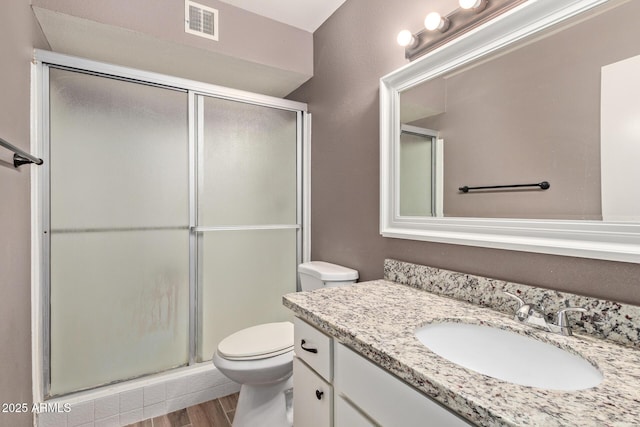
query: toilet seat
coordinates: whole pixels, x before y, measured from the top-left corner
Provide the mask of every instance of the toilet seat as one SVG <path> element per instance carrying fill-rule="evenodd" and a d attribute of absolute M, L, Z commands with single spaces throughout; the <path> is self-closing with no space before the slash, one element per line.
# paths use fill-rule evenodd
<path fill-rule="evenodd" d="M 277 356 L 292 351 L 294 344 L 293 324 L 290 322 L 278 322 L 276 323 L 268 323 L 250 327 L 239 331 L 222 340 L 218 345 L 217 352 L 220 356 L 228 360 L 258 360 Z"/>

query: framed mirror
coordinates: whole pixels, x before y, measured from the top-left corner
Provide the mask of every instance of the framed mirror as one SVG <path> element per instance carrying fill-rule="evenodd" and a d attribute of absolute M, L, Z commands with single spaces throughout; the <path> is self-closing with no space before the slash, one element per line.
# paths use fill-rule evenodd
<path fill-rule="evenodd" d="M 640 27 L 635 23 L 640 15 L 640 2 L 615 0 L 559 0 L 526 2 L 380 79 L 381 125 L 381 235 L 388 237 L 640 263 L 640 176 L 640 43 Z"/>

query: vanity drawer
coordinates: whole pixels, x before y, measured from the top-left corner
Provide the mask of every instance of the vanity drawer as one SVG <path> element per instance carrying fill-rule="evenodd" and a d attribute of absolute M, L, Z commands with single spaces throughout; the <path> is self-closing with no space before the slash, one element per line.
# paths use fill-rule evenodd
<path fill-rule="evenodd" d="M 294 320 L 294 350 L 295 354 L 327 381 L 331 383 L 332 377 L 332 338 L 326 335 L 307 323 L 296 317 Z"/>

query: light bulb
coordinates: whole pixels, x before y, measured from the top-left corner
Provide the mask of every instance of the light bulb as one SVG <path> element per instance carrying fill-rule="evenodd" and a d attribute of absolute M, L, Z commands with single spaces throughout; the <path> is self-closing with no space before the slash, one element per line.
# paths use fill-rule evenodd
<path fill-rule="evenodd" d="M 404 47 L 412 45 L 415 43 L 415 39 L 412 33 L 408 30 L 403 30 L 398 34 L 397 38 L 397 42 L 399 45 Z"/>
<path fill-rule="evenodd" d="M 478 7 L 483 2 L 480 0 L 459 0 L 459 4 L 462 9 L 473 9 Z"/>
<path fill-rule="evenodd" d="M 433 31 L 437 30 L 444 33 L 448 27 L 449 23 L 448 19 L 442 17 L 439 13 L 435 12 L 430 12 L 426 17 L 424 23 L 426 30 Z"/>
<path fill-rule="evenodd" d="M 484 10 L 487 5 L 487 0 L 459 0 L 460 9 L 461 8 L 466 10 L 471 9 L 473 10 L 477 13 L 483 10 Z"/>

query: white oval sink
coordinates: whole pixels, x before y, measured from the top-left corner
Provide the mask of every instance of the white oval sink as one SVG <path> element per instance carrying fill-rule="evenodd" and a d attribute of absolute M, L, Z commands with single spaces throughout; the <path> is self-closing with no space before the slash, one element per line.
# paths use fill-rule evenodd
<path fill-rule="evenodd" d="M 590 388 L 600 384 L 603 379 L 602 373 L 585 359 L 552 345 L 512 332 L 489 326 L 452 322 L 427 325 L 416 330 L 415 334 L 419 341 L 436 354 L 459 365 L 469 369 L 507 382 L 546 389 L 568 391 Z"/>

